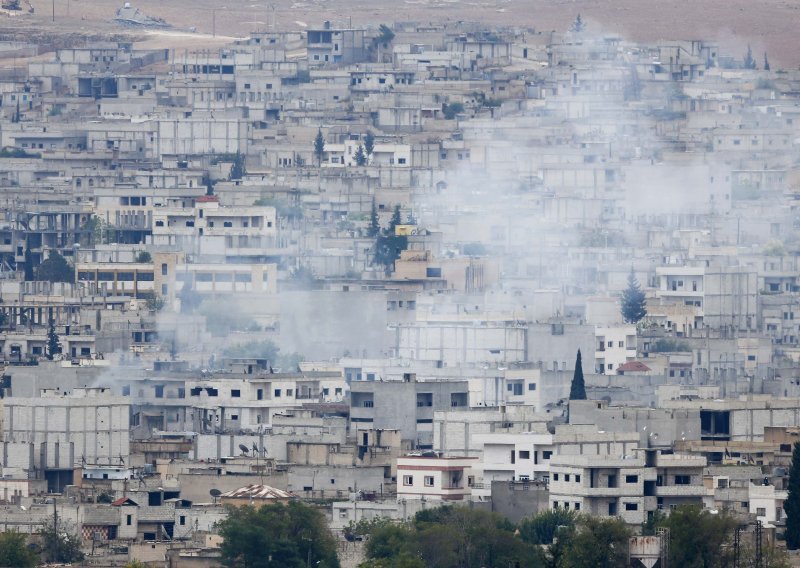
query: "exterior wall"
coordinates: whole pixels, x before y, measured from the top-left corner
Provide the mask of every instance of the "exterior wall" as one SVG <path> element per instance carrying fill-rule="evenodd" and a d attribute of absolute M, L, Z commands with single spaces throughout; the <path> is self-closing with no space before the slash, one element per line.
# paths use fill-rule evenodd
<path fill-rule="evenodd" d="M 473 458 L 403 457 L 397 459 L 397 493 L 398 499 L 405 499 L 461 500 L 470 493 L 466 472 L 477 460 Z"/>
<path fill-rule="evenodd" d="M 76 389 L 72 395 L 51 393 L 41 398 L 30 399 L 13 397 L 5 401 L 5 424 L 4 441 L 33 444 L 34 462 L 28 467 L 64 469 L 71 469 L 81 464 L 82 460 L 90 464 L 105 464 L 118 463 L 119 455 L 128 456 L 130 432 L 129 425 L 130 408 L 128 399 L 113 396 L 107 391 L 99 389 Z"/>
<path fill-rule="evenodd" d="M 636 326 L 617 326 L 615 327 L 599 327 L 595 330 L 597 345 L 595 356 L 595 367 L 597 373 L 613 375 L 621 365 L 636 358 Z"/>

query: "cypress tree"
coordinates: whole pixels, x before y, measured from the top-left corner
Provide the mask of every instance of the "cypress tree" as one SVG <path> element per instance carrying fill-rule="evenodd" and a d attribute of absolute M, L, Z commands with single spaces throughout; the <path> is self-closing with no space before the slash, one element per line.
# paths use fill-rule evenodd
<path fill-rule="evenodd" d="M 587 400 L 584 377 L 582 369 L 582 361 L 580 348 L 579 350 L 578 348 L 574 373 L 572 381 L 569 399 L 572 400 Z"/>
<path fill-rule="evenodd" d="M 796 442 L 793 447 L 792 461 L 788 483 L 788 496 L 785 502 L 784 506 L 787 517 L 785 533 L 784 534 L 787 547 L 790 550 L 796 550 L 800 548 L 800 442 Z"/>
<path fill-rule="evenodd" d="M 373 199 L 370 217 L 370 224 L 368 229 L 367 236 L 372 237 L 377 237 L 380 232 L 380 228 L 379 219 L 377 208 L 375 200 Z"/>
<path fill-rule="evenodd" d="M 55 355 L 62 353 L 62 348 L 55 327 L 55 320 L 50 317 L 48 324 L 49 324 L 47 336 L 47 357 L 49 360 L 53 360 Z"/>
<path fill-rule="evenodd" d="M 374 146 L 375 138 L 371 131 L 368 131 L 364 139 L 364 148 L 368 156 L 372 155 L 374 150 Z"/>
<path fill-rule="evenodd" d="M 627 282 L 629 287 L 623 291 L 621 302 L 621 311 L 623 318 L 626 323 L 636 323 L 642 319 L 647 314 L 646 305 L 646 299 L 632 267 Z"/>
<path fill-rule="evenodd" d="M 355 161 L 357 166 L 363 166 L 367 165 L 368 159 L 367 154 L 366 154 L 362 145 L 359 145 L 356 152 L 354 156 Z"/>
<path fill-rule="evenodd" d="M 314 152 L 317 158 L 318 162 L 318 166 L 321 166 L 321 161 L 324 154 L 325 148 L 325 142 L 324 137 L 320 129 L 319 129 L 314 141 Z"/>

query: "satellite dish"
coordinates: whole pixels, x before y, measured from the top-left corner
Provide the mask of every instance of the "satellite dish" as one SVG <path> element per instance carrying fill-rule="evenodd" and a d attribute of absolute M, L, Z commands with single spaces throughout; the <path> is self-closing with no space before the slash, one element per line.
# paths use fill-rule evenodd
<path fill-rule="evenodd" d="M 213 488 L 209 491 L 209 492 L 213 499 L 214 503 L 216 503 L 217 498 L 221 495 L 221 491 L 219 489 Z"/>
<path fill-rule="evenodd" d="M 248 454 L 249 450 L 249 448 L 243 444 L 239 444 L 239 448 L 242 452 L 244 454 Z"/>

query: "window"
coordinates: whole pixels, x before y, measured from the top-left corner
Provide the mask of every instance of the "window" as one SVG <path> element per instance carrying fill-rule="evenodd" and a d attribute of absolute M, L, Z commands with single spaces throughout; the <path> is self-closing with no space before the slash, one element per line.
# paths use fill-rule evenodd
<path fill-rule="evenodd" d="M 433 487 L 434 485 L 434 477 L 432 476 L 425 476 L 424 479 L 424 485 L 427 487 Z"/>
<path fill-rule="evenodd" d="M 626 475 L 625 479 L 626 483 L 638 483 L 638 475 Z"/>
<path fill-rule="evenodd" d="M 521 450 L 520 452 L 519 450 L 519 458 L 522 459 L 530 459 L 530 451 Z"/>
<path fill-rule="evenodd" d="M 165 276 L 168 275 L 168 266 L 166 263 L 162 263 L 161 268 L 161 274 Z"/>
<path fill-rule="evenodd" d="M 569 474 L 565 474 L 564 477 L 564 481 L 566 482 L 570 482 L 571 478 L 571 475 Z"/>
<path fill-rule="evenodd" d="M 186 524 L 186 519 L 185 515 L 181 515 L 179 518 L 179 524 L 183 526 L 184 525 Z"/>
<path fill-rule="evenodd" d="M 413 476 L 409 475 L 404 475 L 403 478 L 403 485 L 406 486 L 413 486 Z"/>
<path fill-rule="evenodd" d="M 638 504 L 636 503 L 625 503 L 625 510 L 628 511 L 637 511 L 638 509 Z"/>
<path fill-rule="evenodd" d="M 690 485 L 691 481 L 691 479 L 689 475 L 675 475 L 674 480 L 675 481 L 675 485 Z"/>
<path fill-rule="evenodd" d="M 231 392 L 231 397 L 237 398 L 241 396 L 240 390 L 238 389 L 232 389 Z"/>
<path fill-rule="evenodd" d="M 281 389 L 275 389 L 274 391 L 274 395 L 277 399 L 277 397 L 281 397 Z"/>
<path fill-rule="evenodd" d="M 126 524 L 127 526 L 131 526 L 132 524 L 132 515 L 126 515 Z"/>
<path fill-rule="evenodd" d="M 257 400 L 263 400 L 263 389 L 257 389 Z"/>
<path fill-rule="evenodd" d="M 575 481 L 576 483 L 580 483 L 581 479 L 581 475 L 580 474 L 576 474 L 575 477 Z"/>
<path fill-rule="evenodd" d="M 559 479 L 559 475 L 558 473 L 554 473 L 553 476 L 553 481 L 558 481 Z"/>
<path fill-rule="evenodd" d="M 528 386 L 528 391 L 535 391 L 536 389 L 536 383 L 529 383 Z"/>
<path fill-rule="evenodd" d="M 154 387 L 155 393 L 155 398 L 163 398 L 164 394 L 164 386 L 162 385 L 158 385 Z"/>
<path fill-rule="evenodd" d="M 757 508 L 756 513 L 757 516 L 766 516 L 766 509 L 764 508 Z"/>
<path fill-rule="evenodd" d="M 542 458 L 543 460 L 547 460 L 551 459 L 552 451 L 543 451 L 542 454 Z"/>
<path fill-rule="evenodd" d="M 581 507 L 580 503 L 576 502 L 574 505 L 574 510 L 579 511 Z"/>
<path fill-rule="evenodd" d="M 364 400 L 363 403 L 363 407 L 366 408 L 373 408 L 374 404 L 373 400 Z"/>

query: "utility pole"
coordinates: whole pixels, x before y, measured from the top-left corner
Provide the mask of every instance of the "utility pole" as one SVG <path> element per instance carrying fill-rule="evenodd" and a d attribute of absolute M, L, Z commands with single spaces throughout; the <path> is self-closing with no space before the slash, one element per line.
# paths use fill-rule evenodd
<path fill-rule="evenodd" d="M 51 562 L 57 562 L 58 542 L 57 505 L 57 501 L 55 496 L 53 496 L 53 534 L 51 548 Z"/>
<path fill-rule="evenodd" d="M 55 0 L 52 0 L 52 21 L 55 22 Z"/>

